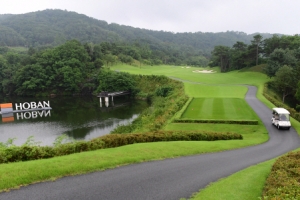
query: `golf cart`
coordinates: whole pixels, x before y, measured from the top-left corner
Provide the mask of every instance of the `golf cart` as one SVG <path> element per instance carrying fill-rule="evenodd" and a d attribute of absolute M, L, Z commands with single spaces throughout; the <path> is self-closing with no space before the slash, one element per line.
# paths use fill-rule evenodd
<path fill-rule="evenodd" d="M 272 111 L 272 124 L 276 126 L 279 129 L 283 128 L 288 129 L 290 129 L 291 125 L 290 120 L 290 112 L 287 110 L 283 108 L 273 108 Z"/>

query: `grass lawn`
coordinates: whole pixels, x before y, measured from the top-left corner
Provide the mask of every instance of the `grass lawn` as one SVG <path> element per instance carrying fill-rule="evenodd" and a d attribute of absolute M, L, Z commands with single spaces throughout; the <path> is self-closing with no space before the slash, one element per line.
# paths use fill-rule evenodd
<path fill-rule="evenodd" d="M 214 85 L 200 84 L 188 82 L 184 82 L 185 90 L 186 94 L 191 97 L 197 98 L 202 97 L 208 98 L 213 97 L 213 98 L 217 97 L 222 98 L 244 98 L 246 93 L 247 93 L 248 88 L 244 86 L 228 85 L 222 86 L 218 85 Z"/>
<path fill-rule="evenodd" d="M 246 102 L 245 100 L 237 98 L 194 98 L 189 105 L 183 114 L 181 118 L 186 119 L 214 119 L 235 120 L 254 120 L 258 118 L 254 112 Z"/>
<path fill-rule="evenodd" d="M 195 194 L 191 199 L 194 200 L 203 200 L 201 199 L 210 200 L 252 200 L 259 199 L 263 190 L 266 178 L 267 178 L 272 166 L 276 159 L 274 159 L 250 167 L 236 173 L 226 178 L 224 178 L 208 186 L 204 190 L 200 190 L 200 192 Z"/>
<path fill-rule="evenodd" d="M 146 66 L 136 67 L 129 65 L 121 64 L 120 64 L 109 67 L 113 70 L 127 72 L 134 74 L 155 75 L 162 75 L 179 78 L 180 79 L 187 80 L 193 82 L 211 84 L 225 84 L 229 85 L 240 84 L 256 85 L 257 86 L 262 84 L 268 80 L 268 78 L 265 74 L 249 71 L 244 72 L 234 71 L 226 73 L 213 73 L 209 74 L 205 73 L 195 73 L 192 71 L 204 69 L 209 69 L 211 68 L 206 68 L 192 67 L 188 68 L 180 66 L 171 66 L 167 65 L 153 66 Z M 218 69 L 213 68 L 214 71 Z"/>

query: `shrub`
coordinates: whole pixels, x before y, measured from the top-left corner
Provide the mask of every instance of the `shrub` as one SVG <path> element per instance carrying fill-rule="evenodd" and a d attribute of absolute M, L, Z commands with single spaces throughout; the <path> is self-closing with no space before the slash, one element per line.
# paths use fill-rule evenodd
<path fill-rule="evenodd" d="M 279 199 L 284 199 L 295 200 L 300 199 L 300 151 L 296 152 L 290 153 L 277 159 L 273 165 L 270 173 L 267 179 L 263 193 L 262 199 L 267 200 L 276 199 L 281 200 Z"/>
<path fill-rule="evenodd" d="M 160 86 L 162 87 L 158 87 L 155 91 L 156 96 L 158 96 L 165 97 L 169 95 L 169 93 L 174 89 L 170 86 Z"/>
<path fill-rule="evenodd" d="M 256 120 L 214 120 L 206 119 L 208 120 L 202 119 L 174 119 L 174 121 L 172 122 L 179 123 L 205 123 L 222 124 L 232 124 L 249 125 L 258 125 L 258 121 Z"/>

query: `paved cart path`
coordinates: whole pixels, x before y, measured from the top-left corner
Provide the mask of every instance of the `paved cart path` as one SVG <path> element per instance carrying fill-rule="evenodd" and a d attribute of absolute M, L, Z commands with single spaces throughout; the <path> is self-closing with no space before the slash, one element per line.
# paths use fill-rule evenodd
<path fill-rule="evenodd" d="M 226 151 L 218 153 L 211 153 L 165 160 L 148 162 L 125 166 L 109 170 L 82 175 L 62 178 L 52 182 L 47 182 L 35 184 L 5 193 L 0 194 L 0 200 L 25 200 L 61 199 L 80 200 L 84 199 L 123 200 L 142 200 L 151 199 L 160 200 L 164 199 L 169 200 L 177 200 L 183 197 L 186 198 L 190 197 L 193 193 L 206 186 L 210 183 L 219 179 L 230 175 L 249 166 L 265 161 L 283 154 L 300 146 L 300 139 L 296 132 L 293 128 L 287 131 L 277 130 L 271 123 L 271 110 L 259 101 L 256 97 L 257 88 L 252 86 L 247 86 L 249 90 L 246 95 L 246 100 L 262 120 L 266 127 L 270 135 L 270 140 L 263 144 L 241 149 Z"/>

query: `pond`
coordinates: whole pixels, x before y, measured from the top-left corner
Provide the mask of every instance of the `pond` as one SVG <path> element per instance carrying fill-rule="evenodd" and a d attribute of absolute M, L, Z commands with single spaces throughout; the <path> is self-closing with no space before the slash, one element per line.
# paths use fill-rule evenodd
<path fill-rule="evenodd" d="M 119 125 L 131 123 L 141 112 L 149 106 L 146 101 L 138 100 L 132 100 L 126 96 L 114 97 L 113 102 L 110 100 L 108 107 L 103 102 L 102 98 L 101 108 L 99 98 L 92 96 L 59 97 L 61 96 L 53 98 L 46 98 L 42 97 L 32 98 L 18 98 L 0 97 L 0 103 L 12 103 L 14 108 L 16 103 L 33 102 L 41 102 L 45 101 L 50 103 L 51 110 L 36 111 L 13 113 L 6 115 L 0 115 L 2 119 L 0 122 L 0 142 L 6 142 L 10 139 L 16 138 L 12 144 L 21 145 L 25 143 L 29 137 L 33 136 L 34 142 L 40 142 L 39 145 L 43 146 L 47 145 L 52 146 L 56 138 L 65 134 L 71 139 L 80 140 L 89 140 L 109 133 Z"/>

